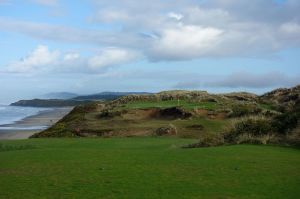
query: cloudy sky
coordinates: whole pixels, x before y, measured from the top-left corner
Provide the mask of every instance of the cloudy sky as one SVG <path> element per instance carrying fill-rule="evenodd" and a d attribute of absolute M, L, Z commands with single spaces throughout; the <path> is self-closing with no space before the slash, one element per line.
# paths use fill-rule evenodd
<path fill-rule="evenodd" d="M 18 99 L 34 97 L 49 92 L 67 91 L 85 94 L 106 91 L 156 91 L 174 89 L 207 90 L 211 92 L 246 91 L 261 93 L 277 87 L 289 87 L 300 83 L 300 0 L 147 0 L 84 0 L 80 1 L 64 0 L 0 0 L 0 104 Z"/>

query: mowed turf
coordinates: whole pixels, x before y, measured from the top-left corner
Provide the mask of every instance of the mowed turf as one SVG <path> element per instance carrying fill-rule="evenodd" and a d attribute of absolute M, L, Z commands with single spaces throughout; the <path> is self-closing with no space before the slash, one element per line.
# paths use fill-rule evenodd
<path fill-rule="evenodd" d="M 253 198 L 300 198 L 300 149 L 272 146 L 244 145 L 227 146 L 210 148 L 182 149 L 181 146 L 195 141 L 190 139 L 146 137 L 135 137 L 133 138 L 125 138 L 89 139 L 85 138 L 69 139 L 36 139 L 13 141 L 0 141 L 0 198 L 126 198 L 130 199 L 153 198 Z"/>

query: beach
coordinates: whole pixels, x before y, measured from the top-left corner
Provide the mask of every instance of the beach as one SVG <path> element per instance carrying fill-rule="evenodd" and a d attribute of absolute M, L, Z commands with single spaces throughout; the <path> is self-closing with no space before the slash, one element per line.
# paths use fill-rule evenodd
<path fill-rule="evenodd" d="M 66 115 L 67 114 L 74 108 L 72 107 L 65 107 L 61 108 L 55 108 L 48 110 L 40 111 L 38 114 L 27 117 L 19 121 L 15 122 L 11 124 L 0 125 L 0 139 L 25 139 L 38 132 L 51 126 Z"/>

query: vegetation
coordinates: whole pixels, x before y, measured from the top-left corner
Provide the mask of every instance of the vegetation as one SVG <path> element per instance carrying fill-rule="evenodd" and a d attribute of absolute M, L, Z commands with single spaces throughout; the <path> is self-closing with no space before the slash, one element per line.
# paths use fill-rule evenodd
<path fill-rule="evenodd" d="M 238 104 L 233 104 L 231 108 L 231 113 L 230 111 L 229 117 L 240 117 L 250 115 L 256 115 L 261 113 L 263 109 L 258 106 L 255 104 L 250 104 L 240 103 L 236 103 Z"/>
<path fill-rule="evenodd" d="M 298 145 L 298 134 L 293 132 L 299 123 L 299 108 L 298 87 L 286 90 L 278 90 L 279 93 L 273 92 L 259 97 L 248 93 L 233 93 L 221 95 L 214 95 L 199 91 L 167 91 L 152 95 L 129 95 L 110 102 L 103 103 L 99 102 L 94 102 L 90 104 L 76 107 L 72 112 L 52 127 L 31 137 L 106 137 L 157 136 L 166 135 L 184 138 L 198 138 L 199 142 L 188 146 L 193 147 L 217 146 L 225 144 L 238 144 L 242 143 Z M 288 108 L 281 110 L 281 105 L 286 105 Z M 283 102 L 279 105 L 277 101 Z"/>
<path fill-rule="evenodd" d="M 118 198 L 221 198 L 297 198 L 300 194 L 299 186 L 300 176 L 300 166 L 299 149 L 283 147 L 244 145 L 191 149 L 184 149 L 180 147 L 197 140 L 183 139 L 171 137 L 136 137 L 134 138 L 125 138 L 95 139 L 88 138 L 80 139 L 34 139 L 15 141 L 0 141 L 3 145 L 15 148 L 22 148 L 18 146 L 32 146 L 33 149 L 4 151 L 0 152 L 0 198 Z"/>

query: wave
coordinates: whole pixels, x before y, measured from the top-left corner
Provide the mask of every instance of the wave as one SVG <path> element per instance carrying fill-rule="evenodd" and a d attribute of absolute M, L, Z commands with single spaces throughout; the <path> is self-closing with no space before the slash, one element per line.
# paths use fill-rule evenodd
<path fill-rule="evenodd" d="M 1 105 L 0 108 L 0 125 L 2 125 L 11 124 L 21 120 L 27 117 L 35 115 L 42 111 L 49 110 L 51 109 L 47 108 L 41 108 L 25 107 L 9 106 L 5 106 Z"/>

